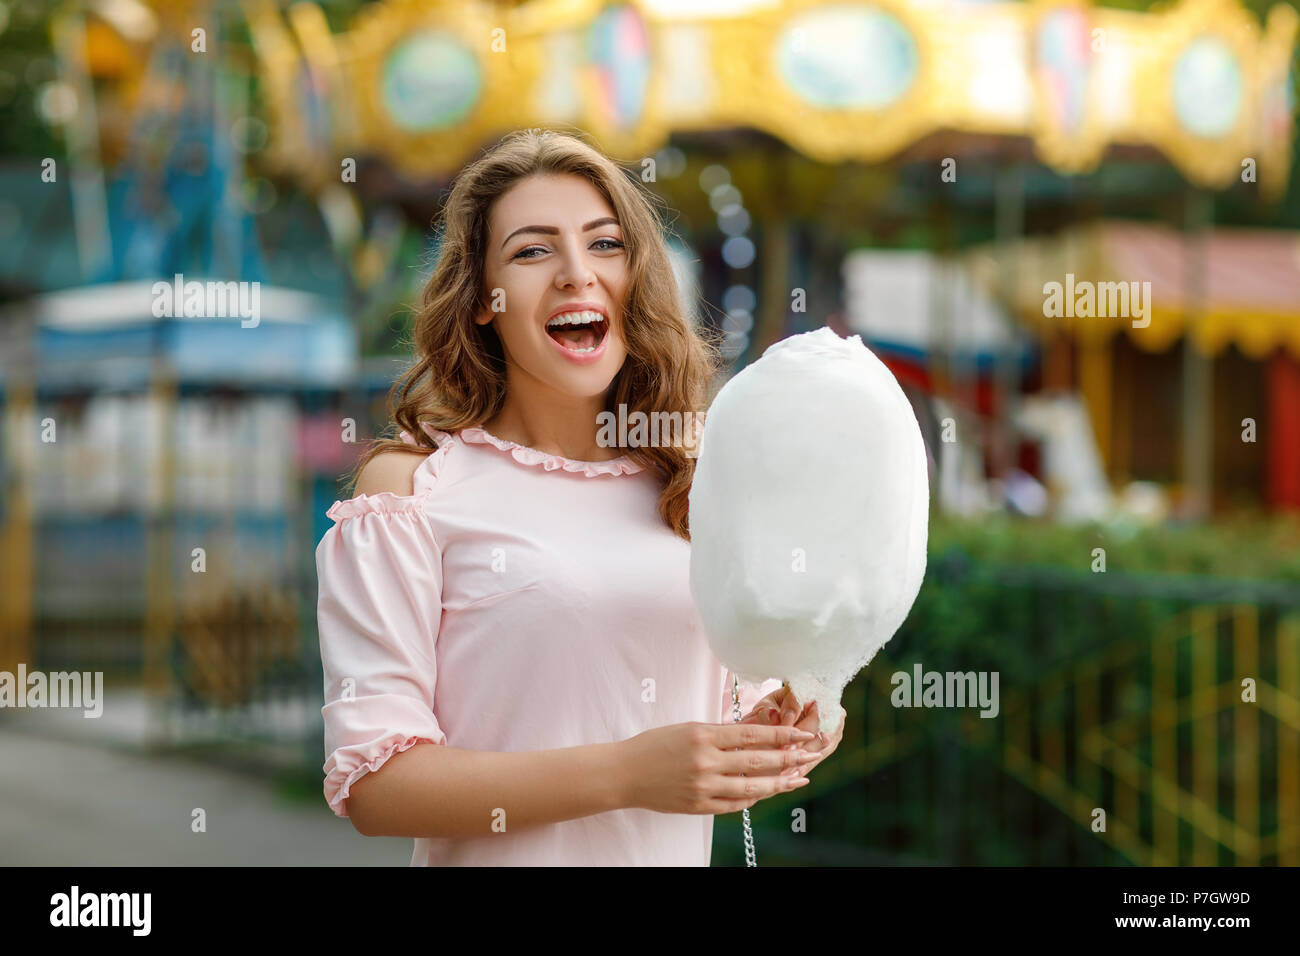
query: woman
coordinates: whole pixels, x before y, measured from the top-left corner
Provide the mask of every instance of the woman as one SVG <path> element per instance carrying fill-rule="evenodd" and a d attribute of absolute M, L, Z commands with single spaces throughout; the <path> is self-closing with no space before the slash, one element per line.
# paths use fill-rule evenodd
<path fill-rule="evenodd" d="M 361 834 L 415 837 L 412 865 L 708 865 L 713 814 L 732 812 L 807 783 L 806 773 L 838 744 L 807 732 L 818 720 L 773 681 L 741 696 L 746 707 L 770 690 L 738 725 L 731 722 L 731 675 L 712 657 L 689 592 L 688 498 L 694 462 L 683 447 L 608 448 L 597 442 L 599 412 L 699 412 L 715 354 L 683 317 L 660 223 L 649 196 L 615 163 L 572 135 L 530 132 L 513 134 L 461 173 L 447 200 L 438 262 L 423 291 L 414 329 L 415 363 L 389 399 L 401 438 L 380 440 L 362 460 L 353 498 L 330 508 L 335 524 L 318 544 L 319 629 L 325 680 L 326 798 Z"/>

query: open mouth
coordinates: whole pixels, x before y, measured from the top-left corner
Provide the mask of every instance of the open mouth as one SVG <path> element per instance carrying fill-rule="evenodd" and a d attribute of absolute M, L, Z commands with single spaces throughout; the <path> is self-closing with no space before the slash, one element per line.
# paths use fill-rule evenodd
<path fill-rule="evenodd" d="M 580 354 L 594 352 L 603 342 L 608 330 L 609 324 L 605 316 L 596 311 L 581 311 L 559 315 L 548 321 L 546 327 L 547 334 L 566 350 Z"/>

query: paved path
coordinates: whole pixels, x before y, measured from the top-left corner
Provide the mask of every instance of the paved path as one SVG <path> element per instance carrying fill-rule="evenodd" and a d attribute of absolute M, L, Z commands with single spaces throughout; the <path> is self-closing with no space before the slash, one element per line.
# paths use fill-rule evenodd
<path fill-rule="evenodd" d="M 78 866 L 195 865 L 409 866 L 413 841 L 401 838 L 364 838 L 345 820 L 335 817 L 321 797 L 315 805 L 283 799 L 270 780 L 177 757 L 157 756 L 116 748 L 103 742 L 36 735 L 0 721 L 0 865 Z M 194 807 L 206 810 L 206 833 L 193 833 L 190 826 Z"/>

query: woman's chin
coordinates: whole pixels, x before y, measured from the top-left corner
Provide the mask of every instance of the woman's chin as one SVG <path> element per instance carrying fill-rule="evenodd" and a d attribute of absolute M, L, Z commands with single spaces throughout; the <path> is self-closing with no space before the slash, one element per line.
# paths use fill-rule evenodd
<path fill-rule="evenodd" d="M 592 369 L 582 373 L 562 375 L 553 378 L 550 382 L 555 391 L 577 399 L 604 398 L 613 384 L 617 369 L 612 372 Z"/>
<path fill-rule="evenodd" d="M 620 343 L 612 342 L 607 338 L 597 349 L 587 353 L 580 352 L 572 355 L 560 355 L 562 347 L 557 346 L 550 361 L 544 364 L 551 373 L 547 376 L 558 390 L 577 397 L 590 397 L 605 394 L 625 361 L 626 355 Z M 558 357 L 559 363 L 553 360 Z"/>

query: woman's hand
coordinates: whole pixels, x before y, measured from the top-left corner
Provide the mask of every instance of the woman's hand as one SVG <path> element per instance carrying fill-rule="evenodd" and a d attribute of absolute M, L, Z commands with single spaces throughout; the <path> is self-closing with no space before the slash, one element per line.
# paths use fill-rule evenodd
<path fill-rule="evenodd" d="M 667 813 L 722 814 L 750 808 L 760 799 L 802 787 L 808 780 L 788 773 L 813 756 L 799 747 L 815 739 L 815 733 L 788 726 L 687 722 L 656 728 L 624 741 L 621 746 L 622 788 L 627 806 Z"/>
<path fill-rule="evenodd" d="M 792 726 L 815 733 L 820 719 L 815 701 L 804 708 L 786 684 L 759 701 L 751 712 L 741 719 L 740 723 L 753 723 L 763 725 Z M 782 772 L 806 776 L 811 769 L 835 751 L 842 738 L 846 716 L 842 714 L 837 730 L 827 734 L 818 734 L 818 738 L 802 744 L 800 749 L 817 754 L 813 760 Z"/>

